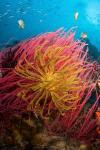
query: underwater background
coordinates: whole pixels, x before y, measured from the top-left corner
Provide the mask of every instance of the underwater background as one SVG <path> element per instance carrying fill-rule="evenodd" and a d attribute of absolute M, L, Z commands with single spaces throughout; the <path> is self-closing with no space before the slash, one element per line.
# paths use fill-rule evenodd
<path fill-rule="evenodd" d="M 0 0 L 0 150 L 100 150 L 100 36 L 100 0 L 21 0 Z M 89 51 L 86 51 L 87 47 Z"/>
<path fill-rule="evenodd" d="M 100 0 L 76 0 L 78 1 L 72 0 L 22 0 L 0 0 L 0 46 L 1 48 L 7 45 L 10 45 L 15 43 L 18 41 L 26 39 L 37 35 L 45 32 L 54 31 L 62 27 L 66 30 L 71 29 L 69 28 L 75 27 L 76 33 L 76 38 L 80 38 L 81 33 L 86 33 L 90 43 L 92 44 L 93 48 L 91 48 L 92 53 L 91 51 L 93 57 L 98 59 L 98 57 L 100 50 L 100 37 L 99 39 L 100 31 Z M 25 26 L 24 29 L 20 29 L 18 25 L 18 20 L 21 20 L 20 19 L 24 21 Z M 77 11 L 78 13 L 78 18 L 79 19 L 75 20 L 74 16 Z"/>

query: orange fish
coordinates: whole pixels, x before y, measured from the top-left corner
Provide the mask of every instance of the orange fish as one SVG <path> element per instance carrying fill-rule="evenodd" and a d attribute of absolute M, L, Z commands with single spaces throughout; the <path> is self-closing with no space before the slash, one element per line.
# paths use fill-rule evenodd
<path fill-rule="evenodd" d="M 100 88 L 100 80 L 99 78 L 97 83 L 99 88 Z"/>
<path fill-rule="evenodd" d="M 97 127 L 96 130 L 99 135 L 100 135 L 100 127 Z"/>
<path fill-rule="evenodd" d="M 97 123 L 98 126 L 96 130 L 99 135 L 100 133 L 100 107 L 99 107 L 96 113 L 96 117 Z"/>

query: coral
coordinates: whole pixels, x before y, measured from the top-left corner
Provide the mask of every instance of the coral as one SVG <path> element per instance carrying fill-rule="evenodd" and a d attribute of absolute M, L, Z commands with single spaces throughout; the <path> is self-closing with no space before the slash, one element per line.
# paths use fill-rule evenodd
<path fill-rule="evenodd" d="M 74 33 L 70 32 L 68 35 L 62 31 L 58 30 L 60 31 L 44 34 L 27 41 L 21 43 L 21 46 L 17 50 L 14 55 L 13 59 L 20 57 L 17 63 L 12 72 L 8 73 L 5 77 L 1 79 L 0 83 L 1 83 L 0 89 L 4 92 L 4 89 L 15 87 L 11 93 L 11 90 L 8 94 L 6 89 L 6 96 L 0 94 L 1 101 L 3 101 L 9 97 L 14 97 L 14 101 L 21 98 L 23 102 L 24 101 L 28 103 L 27 109 L 33 111 L 37 114 L 44 116 L 48 116 L 53 110 L 57 110 L 62 114 L 67 110 L 74 109 L 79 101 L 81 100 L 84 93 L 88 86 L 92 86 L 90 82 L 92 78 L 93 70 L 93 64 L 87 62 L 86 57 L 88 52 L 83 52 L 83 48 L 85 44 L 74 40 Z M 4 84 L 7 82 L 7 85 Z"/>
<path fill-rule="evenodd" d="M 51 121 L 52 120 L 47 121 L 46 119 L 45 124 L 49 133 L 55 135 L 65 136 L 66 138 L 84 142 L 89 144 L 99 138 L 97 131 L 96 133 L 97 121 L 95 117 L 95 112 L 98 106 L 98 102 L 100 101 L 100 95 L 98 95 L 96 100 L 93 105 L 88 106 L 87 103 L 88 99 L 85 99 L 76 109 L 69 111 L 67 111 L 62 117 L 61 115 L 56 117 L 56 118 Z M 91 93 L 90 91 L 88 94 Z"/>
<path fill-rule="evenodd" d="M 14 58 L 16 50 L 20 48 L 20 44 L 18 44 L 18 45 L 4 49 L 0 52 L 0 131 L 4 131 L 4 129 L 7 129 L 11 127 L 11 122 L 10 122 L 14 116 L 18 115 L 22 115 L 26 110 L 27 103 L 21 100 L 21 98 L 18 98 L 15 93 L 15 95 L 14 96 L 13 90 L 16 91 L 17 87 L 16 83 L 14 83 L 15 82 L 16 82 L 18 78 L 13 76 L 13 70 L 16 65 L 18 60 L 20 57 L 21 56 Z M 12 83 L 13 81 L 13 84 Z"/>
<path fill-rule="evenodd" d="M 57 30 L 59 31 L 43 34 L 28 40 L 24 41 L 13 47 L 9 48 L 4 52 L 1 52 L 0 55 L 1 60 L 0 63 L 0 68 L 2 75 L 0 79 L 0 113 L 3 114 L 8 110 L 11 112 L 10 117 L 12 117 L 17 114 L 17 115 L 21 115 L 25 112 L 31 111 L 37 116 L 45 118 L 53 115 L 53 116 L 58 114 L 64 117 L 67 112 L 69 116 L 73 116 L 73 119 L 71 120 L 71 124 L 73 123 L 82 109 L 89 98 L 91 93 L 95 86 L 94 77 L 94 63 L 88 62 L 87 55 L 87 51 L 83 51 L 85 44 L 84 42 L 74 40 L 74 33 L 72 32 L 66 33 L 62 30 Z M 5 117 L 6 119 L 6 112 Z"/>

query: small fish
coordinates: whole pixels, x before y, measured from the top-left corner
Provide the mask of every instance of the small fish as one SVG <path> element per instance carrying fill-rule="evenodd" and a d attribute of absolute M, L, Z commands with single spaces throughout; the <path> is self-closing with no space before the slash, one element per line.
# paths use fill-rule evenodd
<path fill-rule="evenodd" d="M 10 12 L 12 10 L 8 9 L 7 12 Z"/>
<path fill-rule="evenodd" d="M 28 6 L 27 9 L 30 9 L 32 7 Z"/>
<path fill-rule="evenodd" d="M 17 9 L 16 13 L 20 13 L 22 11 L 18 10 Z"/>
<path fill-rule="evenodd" d="M 10 7 L 10 4 L 6 4 L 6 7 Z"/>
<path fill-rule="evenodd" d="M 21 18 L 19 21 L 18 19 L 18 24 L 21 29 L 24 29 L 25 25 L 23 20 Z"/>
<path fill-rule="evenodd" d="M 42 18 L 41 20 L 40 18 L 40 22 L 43 22 Z"/>
<path fill-rule="evenodd" d="M 0 69 L 0 77 L 2 77 L 2 73 Z"/>
<path fill-rule="evenodd" d="M 9 13 L 7 12 L 6 12 L 2 15 L 5 16 Z"/>
<path fill-rule="evenodd" d="M 79 13 L 77 11 L 74 15 L 74 19 L 77 20 L 79 15 Z"/>
<path fill-rule="evenodd" d="M 85 39 L 86 37 L 87 39 L 87 34 L 83 32 L 81 34 L 81 38 Z"/>
<path fill-rule="evenodd" d="M 18 3 L 19 5 L 23 3 L 24 2 L 20 2 Z"/>
<path fill-rule="evenodd" d="M 22 13 L 22 14 L 26 14 L 28 12 L 25 11 L 23 12 Z"/>
<path fill-rule="evenodd" d="M 10 16 L 7 18 L 14 18 L 14 16 Z"/>
<path fill-rule="evenodd" d="M 97 124 L 98 126 L 96 130 L 99 135 L 100 133 L 100 106 L 96 112 L 96 116 Z"/>
<path fill-rule="evenodd" d="M 100 79 L 98 79 L 97 84 L 100 89 Z"/>
<path fill-rule="evenodd" d="M 42 12 L 38 10 L 37 13 L 41 13 Z"/>

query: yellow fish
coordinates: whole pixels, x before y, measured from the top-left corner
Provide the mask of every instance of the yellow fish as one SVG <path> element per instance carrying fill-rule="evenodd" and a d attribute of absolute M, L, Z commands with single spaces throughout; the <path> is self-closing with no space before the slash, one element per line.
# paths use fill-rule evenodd
<path fill-rule="evenodd" d="M 87 39 L 87 34 L 83 32 L 81 34 L 81 38 L 85 39 L 86 37 Z"/>
<path fill-rule="evenodd" d="M 23 20 L 21 18 L 19 21 L 18 19 L 18 24 L 20 28 L 24 29 L 25 25 Z"/>
<path fill-rule="evenodd" d="M 79 15 L 79 13 L 77 11 L 74 15 L 74 19 L 77 20 Z"/>

